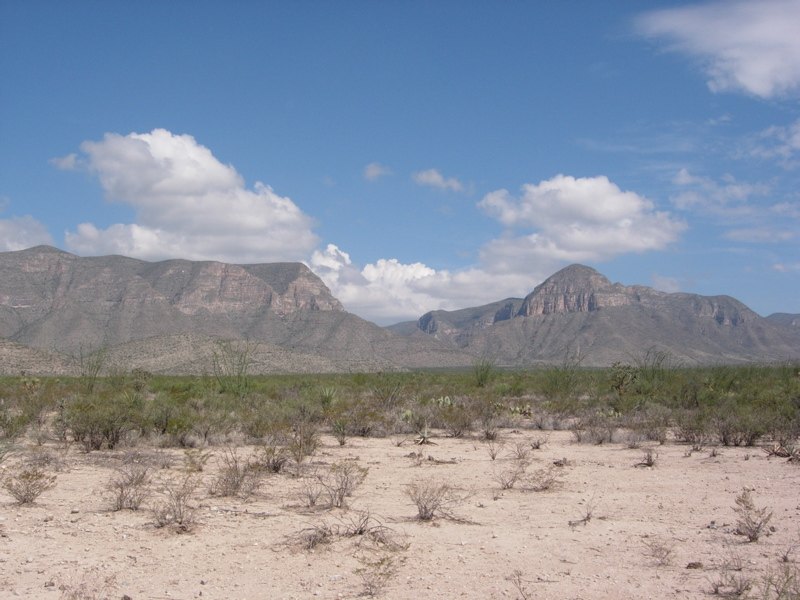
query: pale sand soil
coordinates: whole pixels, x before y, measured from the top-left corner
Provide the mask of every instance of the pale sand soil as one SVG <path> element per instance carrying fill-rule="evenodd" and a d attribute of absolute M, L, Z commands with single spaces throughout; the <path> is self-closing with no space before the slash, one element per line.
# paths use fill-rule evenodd
<path fill-rule="evenodd" d="M 111 597 L 139 599 L 240 598 L 356 598 L 364 587 L 357 571 L 363 562 L 389 554 L 397 568 L 381 595 L 386 598 L 521 598 L 507 576 L 519 568 L 531 598 L 557 599 L 646 598 L 707 598 L 724 562 L 738 556 L 743 566 L 742 574 L 758 581 L 768 570 L 780 568 L 780 554 L 800 540 L 800 467 L 769 457 L 760 448 L 721 448 L 714 458 L 707 449 L 685 457 L 686 445 L 653 446 L 659 457 L 655 468 L 634 468 L 644 451 L 617 444 L 597 446 L 576 444 L 568 432 L 550 432 L 547 444 L 531 453 L 530 473 L 566 456 L 570 464 L 558 470 L 561 482 L 548 491 L 501 490 L 491 474 L 514 464 L 509 452 L 515 443 L 549 435 L 534 431 L 502 431 L 506 449 L 492 462 L 485 443 L 475 439 L 434 438 L 437 445 L 395 447 L 390 439 L 350 438 L 343 448 L 327 436 L 311 462 L 320 470 L 347 457 L 370 469 L 366 479 L 349 500 L 350 511 L 304 508 L 300 480 L 284 474 L 266 476 L 258 492 L 248 500 L 212 497 L 208 491 L 216 469 L 216 459 L 209 460 L 194 498 L 199 523 L 189 534 L 154 528 L 150 507 L 162 497 L 155 492 L 140 511 L 109 512 L 106 485 L 125 450 L 85 454 L 73 447 L 68 452 L 54 488 L 44 493 L 33 506 L 17 506 L 5 490 L 0 491 L 0 598 L 60 598 L 83 581 L 90 587 L 112 576 Z M 345 522 L 360 510 L 368 510 L 394 532 L 395 540 L 409 544 L 406 550 L 387 551 L 350 537 L 309 551 L 286 541 L 312 524 Z M 404 492 L 406 484 L 430 476 L 470 492 L 470 497 L 453 510 L 458 520 L 415 521 L 416 509 Z M 751 488 L 756 505 L 774 508 L 773 532 L 752 544 L 735 533 L 734 499 L 744 486 Z M 154 470 L 156 481 L 182 478 L 183 452 L 169 449 L 175 461 L 171 468 Z M 674 550 L 670 565 L 658 565 L 644 544 L 650 539 Z M 20 451 L 3 463 L 6 473 L 11 472 L 30 450 Z M 585 515 L 587 503 L 594 503 L 593 517 L 586 525 L 569 526 Z M 408 458 L 416 450 L 448 464 Z M 686 569 L 689 562 L 702 562 L 702 569 Z M 800 562 L 800 546 L 791 556 Z"/>

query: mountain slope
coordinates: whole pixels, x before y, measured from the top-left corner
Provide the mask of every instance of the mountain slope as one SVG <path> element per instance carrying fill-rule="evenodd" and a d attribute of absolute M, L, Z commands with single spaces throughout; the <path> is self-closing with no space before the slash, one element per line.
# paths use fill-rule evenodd
<path fill-rule="evenodd" d="M 774 313 L 766 317 L 769 322 L 780 327 L 792 329 L 796 331 L 800 331 L 800 314 L 780 313 Z"/>
<path fill-rule="evenodd" d="M 154 263 L 118 256 L 81 258 L 45 245 L 17 252 L 0 253 L 0 337 L 31 347 L 75 355 L 88 349 L 107 348 L 153 339 L 150 356 L 160 355 L 157 345 L 172 337 L 191 336 L 259 341 L 297 355 L 298 363 L 322 361 L 343 370 L 425 366 L 425 360 L 443 364 L 468 364 L 469 358 L 463 352 L 429 338 L 412 342 L 344 311 L 321 280 L 301 263 L 235 265 L 206 261 L 169 260 Z M 138 353 L 144 360 L 149 353 Z M 307 370 L 303 363 L 296 370 Z"/>
<path fill-rule="evenodd" d="M 727 296 L 704 296 L 682 293 L 666 293 L 642 286 L 627 286 L 611 282 L 595 270 L 581 265 L 572 265 L 556 273 L 534 289 L 521 303 L 512 317 L 490 320 L 488 316 L 497 304 L 451 312 L 437 311 L 424 315 L 417 321 L 417 330 L 436 336 L 475 355 L 492 357 L 502 364 L 519 365 L 560 362 L 580 356 L 585 366 L 605 366 L 619 360 L 630 362 L 654 347 L 668 352 L 685 364 L 696 364 L 776 361 L 800 358 L 800 332 L 788 331 L 759 316 L 739 301 Z"/>

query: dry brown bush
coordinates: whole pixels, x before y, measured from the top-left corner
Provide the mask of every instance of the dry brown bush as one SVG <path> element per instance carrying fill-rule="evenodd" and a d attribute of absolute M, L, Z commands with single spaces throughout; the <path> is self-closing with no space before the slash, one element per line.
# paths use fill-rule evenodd
<path fill-rule="evenodd" d="M 235 448 L 227 448 L 221 457 L 218 471 L 210 489 L 211 495 L 229 497 L 236 496 L 247 498 L 256 492 L 260 484 L 259 473 L 249 459 L 242 459 Z"/>
<path fill-rule="evenodd" d="M 326 475 L 318 476 L 318 480 L 328 497 L 328 508 L 347 508 L 347 499 L 364 480 L 368 472 L 368 469 L 359 465 L 354 460 L 346 460 L 341 462 L 333 464 Z"/>
<path fill-rule="evenodd" d="M 150 493 L 150 475 L 148 466 L 133 463 L 122 465 L 108 483 L 107 488 L 110 494 L 111 511 L 127 510 L 138 510 Z"/>
<path fill-rule="evenodd" d="M 516 483 L 524 477 L 529 463 L 526 461 L 516 461 L 514 464 L 507 468 L 496 471 L 493 474 L 493 478 L 499 485 L 501 490 L 505 490 L 512 489 Z"/>
<path fill-rule="evenodd" d="M 162 490 L 164 498 L 160 503 L 154 506 L 153 513 L 155 526 L 159 528 L 172 527 L 178 532 L 188 532 L 197 524 L 196 515 L 196 508 L 190 504 L 191 497 L 198 484 L 197 480 L 192 475 L 188 475 L 179 482 L 172 481 L 167 483 Z"/>
<path fill-rule="evenodd" d="M 469 497 L 455 488 L 450 484 L 437 479 L 426 479 L 416 481 L 406 486 L 406 494 L 416 506 L 418 511 L 417 518 L 423 521 L 429 521 L 438 517 L 454 519 L 453 509 Z"/>
<path fill-rule="evenodd" d="M 56 475 L 49 475 L 42 470 L 34 467 L 35 468 L 24 468 L 16 473 L 8 476 L 3 481 L 3 486 L 14 498 L 18 504 L 31 504 L 44 492 L 55 486 Z"/>

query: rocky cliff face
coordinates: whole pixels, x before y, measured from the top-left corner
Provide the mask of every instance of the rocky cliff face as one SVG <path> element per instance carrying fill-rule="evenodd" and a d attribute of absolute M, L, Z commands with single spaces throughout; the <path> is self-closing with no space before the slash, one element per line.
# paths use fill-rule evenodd
<path fill-rule="evenodd" d="M 526 297 L 516 316 L 525 316 L 580 312 L 591 312 L 606 307 L 629 305 L 633 299 L 626 287 L 611 282 L 595 270 L 581 265 L 573 265 L 560 271 L 535 288 L 533 292 Z"/>

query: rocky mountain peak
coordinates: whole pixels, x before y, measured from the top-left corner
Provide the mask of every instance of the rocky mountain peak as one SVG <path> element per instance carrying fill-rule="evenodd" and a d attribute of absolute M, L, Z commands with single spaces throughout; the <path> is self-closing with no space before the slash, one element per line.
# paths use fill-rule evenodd
<path fill-rule="evenodd" d="M 516 316 L 524 316 L 578 312 L 591 312 L 607 306 L 618 306 L 629 304 L 631 300 L 626 293 L 624 286 L 613 284 L 604 276 L 592 268 L 583 265 L 575 264 L 560 270 L 534 289 L 525 299 Z"/>

